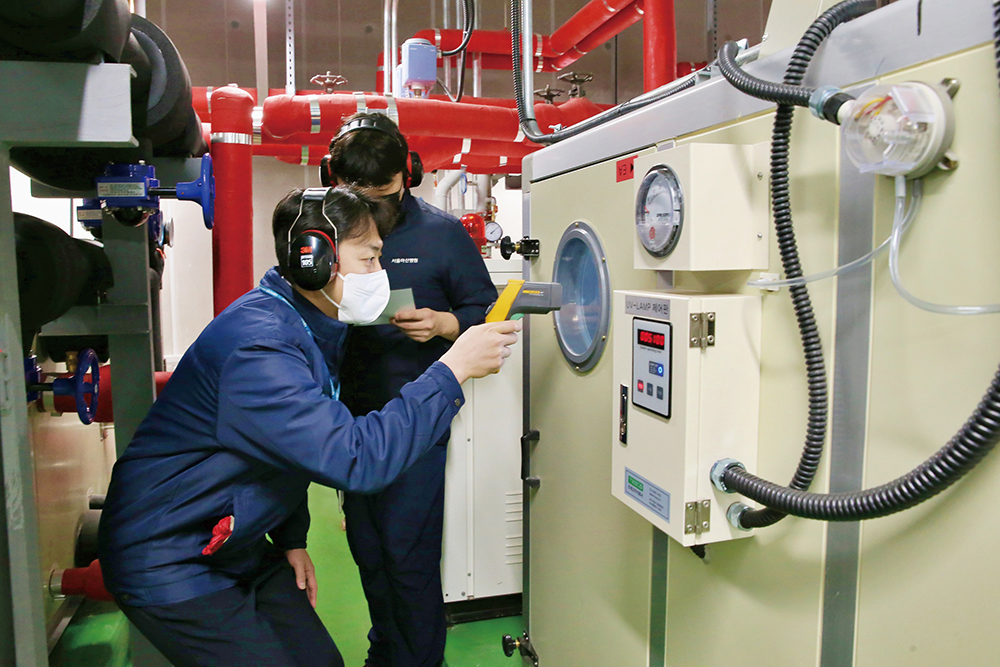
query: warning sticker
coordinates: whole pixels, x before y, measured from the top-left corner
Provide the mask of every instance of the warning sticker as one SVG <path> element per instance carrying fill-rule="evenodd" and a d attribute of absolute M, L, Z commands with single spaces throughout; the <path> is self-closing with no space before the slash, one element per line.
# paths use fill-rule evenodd
<path fill-rule="evenodd" d="M 641 476 L 625 467 L 624 491 L 626 495 L 634 499 L 669 523 L 670 519 L 670 494 Z"/>

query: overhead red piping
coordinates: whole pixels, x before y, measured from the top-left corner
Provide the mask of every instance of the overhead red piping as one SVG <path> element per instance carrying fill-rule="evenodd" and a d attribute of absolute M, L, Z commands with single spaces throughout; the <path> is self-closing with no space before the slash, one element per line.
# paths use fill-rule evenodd
<path fill-rule="evenodd" d="M 648 92 L 668 83 L 677 76 L 677 51 L 674 0 L 651 0 L 646 3 L 643 27 L 644 56 L 643 64 L 644 91 Z"/>
<path fill-rule="evenodd" d="M 612 39 L 623 31 L 643 18 L 643 0 L 636 0 L 625 8 L 614 15 L 562 55 L 553 60 L 553 65 L 556 70 L 564 69 L 584 55 Z M 652 4 L 656 0 L 650 0 Z"/>
<path fill-rule="evenodd" d="M 551 52 L 547 53 L 543 50 L 543 55 L 550 56 L 562 55 L 578 44 L 592 32 L 606 22 L 619 11 L 631 4 L 634 0 L 591 0 L 551 35 L 550 42 Z"/>

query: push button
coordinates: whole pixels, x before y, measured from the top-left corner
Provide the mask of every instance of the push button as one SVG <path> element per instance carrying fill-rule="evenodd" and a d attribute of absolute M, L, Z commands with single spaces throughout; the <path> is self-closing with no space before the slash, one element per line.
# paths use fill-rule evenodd
<path fill-rule="evenodd" d="M 663 388 L 664 387 L 660 386 L 656 388 L 656 397 L 659 401 L 663 399 Z"/>
<path fill-rule="evenodd" d="M 649 397 L 653 395 L 653 391 L 654 385 L 650 383 L 646 383 L 646 393 Z"/>
<path fill-rule="evenodd" d="M 642 392 L 644 391 L 644 383 L 642 380 L 638 380 L 637 383 L 637 391 L 641 393 Z"/>

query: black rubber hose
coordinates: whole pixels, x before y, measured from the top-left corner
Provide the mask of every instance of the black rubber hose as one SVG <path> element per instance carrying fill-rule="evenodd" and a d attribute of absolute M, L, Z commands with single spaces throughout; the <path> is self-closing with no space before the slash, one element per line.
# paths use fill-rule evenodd
<path fill-rule="evenodd" d="M 512 0 L 511 8 L 512 59 L 515 99 L 521 128 L 527 138 L 535 143 L 549 145 L 571 137 L 659 101 L 693 87 L 697 83 L 694 74 L 644 94 L 566 128 L 546 134 L 539 131 L 533 117 L 529 117 L 524 95 L 524 86 L 521 69 L 521 0 Z"/>
<path fill-rule="evenodd" d="M 789 287 L 805 358 L 809 401 L 807 429 L 803 451 L 789 488 L 804 491 L 811 485 L 822 457 L 827 431 L 829 402 L 826 370 L 822 344 L 807 284 Z M 775 117 L 772 135 L 771 164 L 771 195 L 775 229 L 785 277 L 794 278 L 803 276 L 792 220 L 788 169 L 790 140 L 794 109 L 791 104 L 779 104 Z M 786 70 L 783 86 L 794 89 L 801 84 L 809 64 L 817 49 L 836 26 L 859 15 L 861 8 L 870 11 L 875 8 L 874 0 L 848 0 L 835 6 L 820 16 L 808 29 L 794 51 Z M 749 529 L 774 525 L 786 515 L 764 503 L 765 509 L 747 511 L 741 518 L 741 524 Z"/>
<path fill-rule="evenodd" d="M 452 50 L 448 51 L 442 51 L 441 55 L 445 57 L 455 55 L 460 53 L 464 54 L 473 33 L 475 14 L 474 0 L 464 0 L 463 6 L 464 26 L 463 39 L 459 46 Z"/>
<path fill-rule="evenodd" d="M 793 487 L 782 487 L 757 477 L 736 466 L 731 466 L 721 475 L 726 488 L 763 504 L 771 510 L 806 518 L 830 521 L 858 521 L 886 516 L 912 507 L 929 499 L 947 489 L 981 461 L 1000 442 L 1000 369 L 973 414 L 949 442 L 925 462 L 905 475 L 878 487 L 862 491 L 828 494 L 809 493 Z M 996 67 L 1000 78 L 1000 0 L 993 2 Z M 748 519 L 764 511 L 749 510 L 739 517 L 740 526 L 747 528 L 755 527 Z"/>

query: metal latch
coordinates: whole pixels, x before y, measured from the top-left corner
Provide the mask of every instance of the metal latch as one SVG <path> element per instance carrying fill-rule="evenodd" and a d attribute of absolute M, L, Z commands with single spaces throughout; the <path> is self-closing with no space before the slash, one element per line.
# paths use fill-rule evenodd
<path fill-rule="evenodd" d="M 685 534 L 692 534 L 699 535 L 710 530 L 711 526 L 710 520 L 711 506 L 711 500 L 707 500 L 689 502 L 685 504 Z"/>
<path fill-rule="evenodd" d="M 517 650 L 522 657 L 523 661 L 535 667 L 538 667 L 539 661 L 537 654 L 532 646 L 528 635 L 525 632 L 519 639 L 510 635 L 504 635 L 502 639 L 502 645 L 504 653 L 508 657 L 512 657 Z"/>
<path fill-rule="evenodd" d="M 691 348 L 699 347 L 703 349 L 707 347 L 715 345 L 715 332 L 716 314 L 713 312 L 705 313 L 692 313 L 690 316 L 690 337 L 689 339 Z"/>

